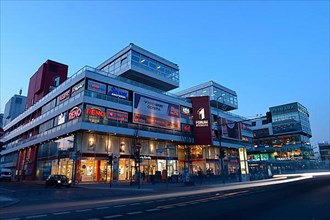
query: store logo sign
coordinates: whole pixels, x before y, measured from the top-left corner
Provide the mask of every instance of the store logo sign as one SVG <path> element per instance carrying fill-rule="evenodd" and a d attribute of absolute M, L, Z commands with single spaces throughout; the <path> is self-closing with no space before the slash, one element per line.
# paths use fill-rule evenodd
<path fill-rule="evenodd" d="M 67 91 L 61 95 L 60 96 L 59 100 L 62 101 L 69 97 L 70 93 L 69 89 L 68 91 Z"/>
<path fill-rule="evenodd" d="M 84 84 L 84 82 L 81 82 L 81 83 L 77 85 L 72 88 L 72 93 L 71 91 L 72 94 L 76 92 L 82 88 L 83 88 Z"/>
<path fill-rule="evenodd" d="M 105 117 L 106 115 L 106 113 L 105 112 L 100 110 L 101 109 L 95 108 L 89 108 L 91 109 L 86 109 L 86 113 L 89 115 L 101 117 Z"/>
<path fill-rule="evenodd" d="M 69 120 L 71 120 L 77 118 L 80 116 L 82 111 L 81 110 L 79 107 L 74 107 L 69 113 L 69 118 L 68 116 Z"/>

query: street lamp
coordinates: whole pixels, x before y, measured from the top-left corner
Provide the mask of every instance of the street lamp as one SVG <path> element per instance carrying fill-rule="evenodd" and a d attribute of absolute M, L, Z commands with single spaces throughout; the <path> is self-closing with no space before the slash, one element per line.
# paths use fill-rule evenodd
<path fill-rule="evenodd" d="M 77 145 L 76 141 L 72 140 L 67 140 L 68 142 L 73 144 L 73 150 L 72 154 L 73 152 L 72 157 L 73 161 L 72 172 L 72 177 L 71 177 L 73 185 L 75 185 L 75 183 L 76 177 L 75 179 L 76 173 L 76 167 L 77 151 Z"/>
<path fill-rule="evenodd" d="M 218 129 L 218 135 L 219 147 L 220 153 L 218 154 L 220 166 L 220 175 L 223 175 L 224 173 L 223 159 L 224 157 L 224 149 L 222 149 L 221 141 L 222 135 L 221 120 L 220 115 L 219 104 L 218 100 L 221 99 L 222 99 L 222 103 L 224 106 L 224 99 L 225 93 L 222 93 L 219 97 L 218 96 L 216 100 L 218 115 L 217 121 Z"/>

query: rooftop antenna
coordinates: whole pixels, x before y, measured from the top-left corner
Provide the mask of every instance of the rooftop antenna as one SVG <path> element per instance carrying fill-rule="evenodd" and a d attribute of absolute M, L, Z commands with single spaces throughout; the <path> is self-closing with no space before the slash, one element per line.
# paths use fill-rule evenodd
<path fill-rule="evenodd" d="M 19 94 L 21 97 L 22 93 L 22 87 L 19 91 Z"/>

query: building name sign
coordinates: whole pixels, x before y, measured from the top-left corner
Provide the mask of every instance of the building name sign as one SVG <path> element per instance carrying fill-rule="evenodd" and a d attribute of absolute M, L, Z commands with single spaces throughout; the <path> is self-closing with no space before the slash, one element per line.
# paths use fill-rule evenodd
<path fill-rule="evenodd" d="M 79 107 L 74 107 L 69 113 L 68 119 L 71 120 L 79 117 L 80 116 L 82 111 L 81 110 Z"/>
<path fill-rule="evenodd" d="M 198 127 L 208 127 L 209 125 L 208 124 L 208 120 L 196 120 L 196 122 L 195 126 Z"/>

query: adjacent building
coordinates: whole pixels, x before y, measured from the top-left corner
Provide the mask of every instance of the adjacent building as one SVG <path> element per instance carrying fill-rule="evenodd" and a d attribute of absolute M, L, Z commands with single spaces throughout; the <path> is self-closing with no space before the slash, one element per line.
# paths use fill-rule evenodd
<path fill-rule="evenodd" d="M 40 69 L 30 80 L 27 109 L 4 127 L 5 133 L 1 140 L 4 144 L 4 150 L 0 152 L 0 166 L 13 169 L 17 180 L 45 179 L 50 173 L 61 173 L 80 181 L 132 181 L 142 170 L 148 176 L 169 170 L 167 175 L 202 173 L 209 174 L 232 174 L 241 173 L 243 177 L 248 175 L 246 147 L 252 147 L 253 132 L 250 128 L 251 121 L 228 112 L 238 107 L 236 92 L 211 81 L 175 94 L 170 94 L 168 91 L 179 87 L 179 66 L 132 43 L 96 68 L 86 66 L 65 81 L 66 76 L 59 73 L 66 69 L 64 65 L 48 61 L 42 69 L 53 74 L 52 77 L 45 77 Z M 113 159 L 111 167 L 108 163 L 110 154 Z M 50 92 L 45 96 L 44 90 Z"/>
<path fill-rule="evenodd" d="M 21 95 L 21 91 L 19 95 L 14 95 L 14 96 L 10 98 L 10 100 L 6 103 L 4 112 L 3 117 L 3 126 L 1 126 L 1 127 L 5 126 L 19 115 L 23 112 L 24 112 L 26 103 L 26 96 Z"/>
<path fill-rule="evenodd" d="M 330 144 L 327 142 L 323 142 L 325 143 L 320 143 L 318 144 L 320 156 L 321 161 L 330 163 Z"/>
<path fill-rule="evenodd" d="M 254 139 L 254 147 L 249 150 L 249 157 L 250 165 L 255 166 L 258 164 L 263 164 L 262 167 L 266 169 L 265 163 L 267 162 L 275 167 L 275 172 L 279 172 L 276 168 L 277 165 L 281 169 L 299 169 L 307 165 L 302 162 L 309 161 L 313 156 L 310 140 L 312 136 L 309 119 L 309 114 L 307 108 L 297 102 L 295 102 L 272 107 L 271 106 L 265 116 L 253 122 L 252 127 Z M 290 162 L 295 161 L 295 164 Z"/>
<path fill-rule="evenodd" d="M 30 79 L 26 101 L 26 109 L 27 109 L 36 103 L 54 89 L 66 80 L 67 76 L 68 66 L 51 60 L 48 60 L 40 66 L 37 71 Z"/>

